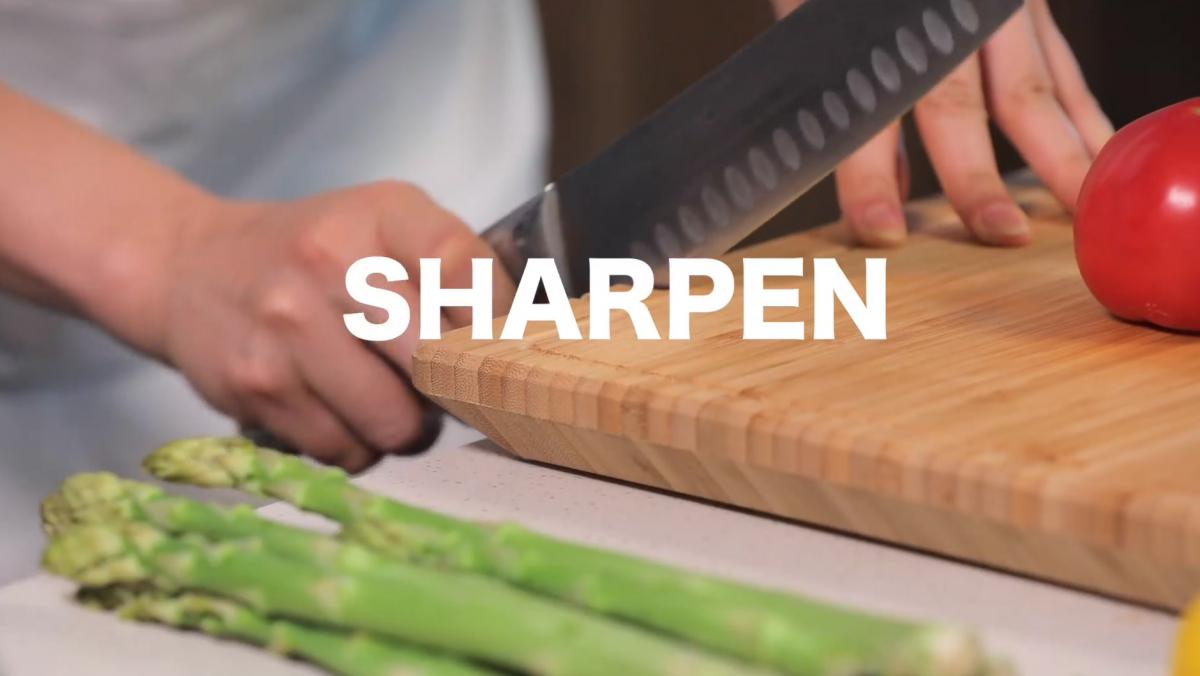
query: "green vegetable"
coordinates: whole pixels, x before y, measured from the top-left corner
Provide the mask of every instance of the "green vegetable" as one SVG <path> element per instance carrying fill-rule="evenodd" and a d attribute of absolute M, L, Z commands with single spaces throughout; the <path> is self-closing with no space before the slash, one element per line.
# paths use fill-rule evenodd
<path fill-rule="evenodd" d="M 212 540 L 231 540 L 249 537 L 258 538 L 266 549 L 280 556 L 304 561 L 330 569 L 351 573 L 377 571 L 391 566 L 394 560 L 365 547 L 346 542 L 336 542 L 316 532 L 266 519 L 247 505 L 224 507 L 185 497 L 168 494 L 157 486 L 124 479 L 109 472 L 75 474 L 65 480 L 58 490 L 42 501 L 42 525 L 47 534 L 53 536 L 78 525 L 130 522 L 144 523 L 172 533 L 200 535 Z"/>
<path fill-rule="evenodd" d="M 91 587 L 148 583 L 165 590 L 194 590 L 234 599 L 261 614 L 361 630 L 535 674 L 590 675 L 688 674 L 705 675 L 750 674 L 756 671 L 672 642 L 649 633 L 546 600 L 478 575 L 442 572 L 392 561 L 384 570 L 355 574 L 332 570 L 308 560 L 284 558 L 269 551 L 260 537 L 210 543 L 195 537 L 171 535 L 143 522 L 70 527 L 54 536 L 43 557 L 46 569 Z M 326 538 L 326 546 L 334 551 L 345 546 Z M 343 559 L 335 552 L 330 560 Z"/>
<path fill-rule="evenodd" d="M 354 486 L 340 470 L 316 468 L 301 459 L 258 447 L 243 438 L 182 440 L 165 446 L 146 459 L 145 467 L 159 478 L 213 487 L 233 487 L 284 500 L 342 523 L 346 535 L 400 560 L 495 576 L 513 584 L 661 630 L 718 651 L 796 674 L 979 675 L 992 673 L 987 659 L 973 634 L 954 628 L 918 624 L 858 613 L 830 605 L 689 572 L 650 561 L 551 538 L 512 524 L 487 525 L 455 519 L 370 493 Z"/>
<path fill-rule="evenodd" d="M 485 676 L 494 672 L 455 659 L 402 646 L 367 634 L 314 626 L 265 616 L 241 604 L 214 596 L 190 592 L 174 595 L 151 588 L 120 587 L 84 588 L 79 595 L 84 603 L 115 611 L 124 618 L 200 631 L 221 638 L 233 639 L 268 648 L 279 654 L 299 658 L 347 676 Z"/>

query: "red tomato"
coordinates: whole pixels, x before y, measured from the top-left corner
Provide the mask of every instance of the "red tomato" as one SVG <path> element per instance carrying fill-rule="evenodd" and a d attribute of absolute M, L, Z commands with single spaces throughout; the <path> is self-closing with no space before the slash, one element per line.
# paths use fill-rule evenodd
<path fill-rule="evenodd" d="M 1117 317 L 1178 330 L 1200 332 L 1200 97 L 1150 114 L 1122 129 L 1099 154 L 1082 188 L 1076 215 L 1075 232 L 1076 257 L 1083 277 L 1095 297 Z"/>

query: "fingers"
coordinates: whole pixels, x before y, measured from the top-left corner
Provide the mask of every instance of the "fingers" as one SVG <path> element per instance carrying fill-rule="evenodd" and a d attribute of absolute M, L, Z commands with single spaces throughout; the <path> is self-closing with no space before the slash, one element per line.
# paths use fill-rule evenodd
<path fill-rule="evenodd" d="M 322 463 L 339 466 L 352 473 L 361 472 L 376 463 L 382 456 L 356 440 L 346 426 L 324 406 L 320 400 L 310 393 L 295 392 L 294 396 L 283 399 L 267 399 L 249 404 L 255 411 L 254 424 L 261 425 L 305 454 Z"/>
<path fill-rule="evenodd" d="M 413 372 L 413 356 L 419 345 L 419 295 L 415 281 L 402 281 L 400 282 L 375 282 L 375 286 L 387 289 L 401 296 L 411 309 L 411 322 L 407 330 L 400 336 L 392 340 L 366 344 L 369 348 L 386 360 L 391 367 L 402 372 L 411 379 Z M 344 312 L 364 312 L 370 322 L 380 323 L 385 320 L 384 311 L 380 308 L 362 308 L 346 297 Z M 443 319 L 443 332 L 447 329 L 447 322 Z"/>
<path fill-rule="evenodd" d="M 1030 230 L 1027 218 L 1011 199 L 999 173 L 988 126 L 988 117 L 979 60 L 973 57 L 959 67 L 915 107 L 915 117 L 930 158 L 948 199 L 964 222 L 982 242 L 1002 246 L 1018 246 L 1030 242 Z"/>
<path fill-rule="evenodd" d="M 393 368 L 378 354 L 345 331 L 331 309 L 327 316 L 313 316 L 283 334 L 289 350 L 295 358 L 301 378 L 311 391 L 372 450 L 383 453 L 408 453 L 424 433 L 421 403 L 401 372 Z"/>
<path fill-rule="evenodd" d="M 381 233 L 384 250 L 404 264 L 413 276 L 418 273 L 420 258 L 436 258 L 441 260 L 442 288 L 466 288 L 473 285 L 472 260 L 478 258 L 496 259 L 495 252 L 462 221 L 436 204 L 420 190 L 403 184 L 383 183 L 375 186 L 387 206 L 382 210 Z M 510 307 L 516 288 L 499 264 L 493 264 L 493 313 L 503 313 Z M 443 310 L 452 327 L 466 326 L 472 321 L 471 308 L 450 307 Z"/>
<path fill-rule="evenodd" d="M 374 463 L 379 455 L 366 447 L 334 413 L 306 386 L 287 351 L 274 337 L 264 333 L 257 333 L 242 354 L 228 363 L 229 372 L 226 377 L 237 405 L 241 422 L 250 425 L 260 425 L 307 454 L 322 462 L 339 465 L 351 471 L 359 471 Z"/>
<path fill-rule="evenodd" d="M 1090 154 L 1095 157 L 1114 134 L 1114 127 L 1088 86 L 1077 59 L 1059 27 L 1046 0 L 1035 0 L 1029 4 L 1033 22 L 1058 94 L 1058 99 L 1078 130 Z"/>
<path fill-rule="evenodd" d="M 356 307 L 345 288 L 346 269 L 363 256 L 392 255 L 418 275 L 420 258 L 446 257 L 446 287 L 470 285 L 471 258 L 489 256 L 490 250 L 459 221 L 436 206 L 418 190 L 393 182 L 332 192 L 295 203 L 264 204 L 236 228 L 214 230 L 210 238 L 190 248 L 183 266 L 192 271 L 173 292 L 175 297 L 170 356 L 208 400 L 246 425 L 260 426 L 321 461 L 360 471 L 385 452 L 415 452 L 432 444 L 440 429 L 440 412 L 412 390 L 402 370 L 409 369 L 418 334 L 414 326 L 402 340 L 366 345 L 347 332 L 338 314 L 365 311 L 372 321 L 381 321 L 384 308 Z M 389 283 L 414 309 L 419 306 L 418 280 Z M 501 275 L 499 291 L 505 304 L 512 298 L 511 284 Z"/>
<path fill-rule="evenodd" d="M 255 293 L 251 301 L 252 324 L 246 357 L 238 361 L 228 377 L 243 403 L 241 407 L 273 432 L 317 459 L 355 470 L 369 466 L 381 453 L 404 453 L 423 440 L 424 431 L 421 404 L 401 373 L 346 331 L 338 320 L 339 307 L 322 298 L 318 281 L 302 269 L 276 274 Z"/>
<path fill-rule="evenodd" d="M 901 132 L 899 123 L 895 123 L 869 142 L 839 166 L 836 173 L 836 183 L 839 203 L 850 230 L 860 242 L 868 246 L 888 247 L 901 245 L 907 237 L 906 226 L 902 203 L 906 192 L 906 162 L 900 153 Z"/>
<path fill-rule="evenodd" d="M 1058 99 L 1056 84 L 1048 67 L 1029 12 L 1020 12 L 986 45 L 983 52 L 989 93 L 994 115 L 999 125 L 1018 148 L 1034 170 L 1063 204 L 1073 210 L 1082 183 L 1091 164 L 1092 157 Z"/>

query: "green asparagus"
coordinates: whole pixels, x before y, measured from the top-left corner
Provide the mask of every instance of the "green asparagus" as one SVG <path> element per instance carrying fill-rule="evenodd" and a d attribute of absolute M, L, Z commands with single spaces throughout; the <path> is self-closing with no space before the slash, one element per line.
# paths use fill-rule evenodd
<path fill-rule="evenodd" d="M 494 672 L 459 660 L 410 648 L 360 632 L 353 632 L 310 625 L 265 616 L 241 604 L 215 596 L 189 592 L 174 595 L 149 587 L 116 586 L 99 588 L 88 587 L 81 590 L 78 596 L 83 603 L 114 611 L 123 618 L 200 631 L 219 638 L 233 639 L 267 648 L 279 654 L 299 658 L 346 676 L 485 676 Z"/>
<path fill-rule="evenodd" d="M 342 523 L 347 535 L 400 560 L 491 575 L 525 588 L 640 623 L 718 651 L 798 675 L 871 673 L 885 675 L 974 676 L 993 672 L 975 636 L 957 628 L 917 624 L 853 612 L 830 605 L 689 572 L 650 561 L 551 538 L 512 524 L 487 525 L 455 519 L 367 492 L 353 485 L 339 469 L 319 469 L 300 459 L 256 446 L 242 438 L 182 440 L 165 446 L 148 457 L 144 466 L 158 478 L 213 487 L 233 487 L 284 500 Z"/>
<path fill-rule="evenodd" d="M 350 543 L 338 543 L 316 532 L 280 523 L 263 517 L 247 505 L 224 507 L 185 497 L 168 494 L 157 486 L 125 479 L 106 472 L 76 474 L 65 480 L 58 490 L 42 501 L 42 524 L 47 534 L 53 536 L 77 525 L 140 522 L 174 533 L 200 535 L 213 540 L 227 540 L 257 536 L 267 549 L 282 557 L 303 560 L 327 568 L 350 573 L 376 571 L 387 568 L 393 560 L 368 548 Z"/>
<path fill-rule="evenodd" d="M 354 628 L 530 673 L 551 675 L 670 674 L 722 675 L 763 673 L 631 627 L 529 594 L 481 576 L 438 571 L 392 561 L 385 571 L 355 574 L 333 571 L 308 561 L 281 557 L 270 552 L 259 537 L 211 543 L 197 537 L 175 536 L 142 522 L 78 526 L 62 531 L 51 539 L 44 557 L 45 568 L 87 586 L 148 583 L 165 590 L 195 590 L 228 597 L 262 614 L 345 628 Z M 328 548 L 344 546 L 329 538 Z"/>

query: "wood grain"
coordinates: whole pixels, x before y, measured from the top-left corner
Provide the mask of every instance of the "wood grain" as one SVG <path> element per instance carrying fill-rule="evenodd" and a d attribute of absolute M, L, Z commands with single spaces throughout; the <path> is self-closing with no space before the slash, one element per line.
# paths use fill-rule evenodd
<path fill-rule="evenodd" d="M 1014 193 L 1034 216 L 1036 244 L 1024 250 L 991 249 L 974 244 L 944 201 L 913 204 L 914 238 L 907 247 L 887 253 L 853 248 L 835 225 L 771 242 L 728 259 L 736 269 L 741 256 L 836 257 L 860 290 L 865 257 L 889 258 L 889 341 L 868 343 L 839 312 L 836 341 L 743 341 L 740 297 L 722 312 L 694 318 L 692 341 L 636 342 L 627 319 L 614 316 L 612 341 L 559 341 L 551 326 L 515 342 L 474 342 L 462 331 L 422 346 L 415 359 L 416 387 L 520 457 L 613 477 L 813 523 L 1169 608 L 1181 608 L 1200 584 L 1200 339 L 1117 322 L 1090 297 L 1075 268 L 1069 220 L 1041 189 L 1023 188 Z M 811 280 L 787 280 L 801 288 L 801 309 L 773 311 L 770 320 L 811 322 Z M 651 298 L 652 314 L 665 325 L 665 292 Z M 575 307 L 586 336 L 586 301 Z"/>

